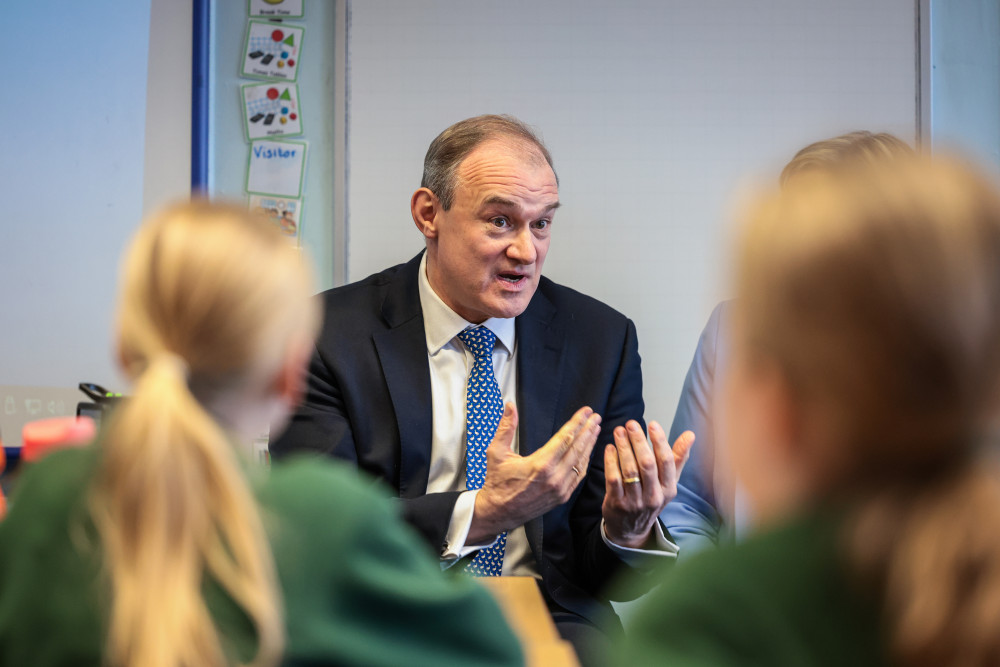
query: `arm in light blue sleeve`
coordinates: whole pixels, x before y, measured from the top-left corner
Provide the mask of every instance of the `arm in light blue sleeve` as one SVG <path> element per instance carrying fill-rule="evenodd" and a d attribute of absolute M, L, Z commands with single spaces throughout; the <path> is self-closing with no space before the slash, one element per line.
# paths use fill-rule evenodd
<path fill-rule="evenodd" d="M 677 409 L 669 434 L 669 441 L 674 442 L 686 429 L 695 432 L 696 440 L 680 480 L 677 496 L 667 505 L 659 517 L 680 550 L 679 557 L 685 558 L 702 549 L 716 546 L 727 531 L 718 508 L 713 478 L 716 438 L 714 423 L 717 378 L 727 357 L 723 332 L 730 302 L 723 302 L 716 307 L 700 337 L 694 357 L 686 377 Z"/>

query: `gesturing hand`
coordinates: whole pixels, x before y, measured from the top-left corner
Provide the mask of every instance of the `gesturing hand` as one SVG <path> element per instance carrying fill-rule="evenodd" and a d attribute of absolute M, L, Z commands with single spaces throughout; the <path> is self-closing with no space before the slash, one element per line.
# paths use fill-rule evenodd
<path fill-rule="evenodd" d="M 493 439 L 486 452 L 487 466 L 485 481 L 476 498 L 474 514 L 467 541 L 473 544 L 487 542 L 503 531 L 513 529 L 567 501 L 586 474 L 592 450 L 600 431 L 601 416 L 588 407 L 581 408 L 544 446 L 527 456 L 521 456 L 510 450 L 518 422 L 516 408 L 508 402 Z"/>
<path fill-rule="evenodd" d="M 602 509 L 608 539 L 621 546 L 637 548 L 644 546 L 652 535 L 653 527 L 660 512 L 677 494 L 677 482 L 695 439 L 694 432 L 686 431 L 679 436 L 672 449 L 662 428 L 656 421 L 649 424 L 649 443 L 637 422 L 631 419 L 624 427 L 618 426 L 614 431 L 615 445 L 607 445 L 605 452 L 606 493 Z"/>

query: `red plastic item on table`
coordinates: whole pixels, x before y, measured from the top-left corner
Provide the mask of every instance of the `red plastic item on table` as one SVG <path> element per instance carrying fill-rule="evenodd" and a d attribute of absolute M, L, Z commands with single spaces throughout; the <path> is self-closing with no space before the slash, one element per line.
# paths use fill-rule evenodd
<path fill-rule="evenodd" d="M 53 451 L 65 448 L 82 446 L 90 443 L 96 435 L 96 426 L 93 420 L 88 417 L 57 417 L 28 423 L 22 429 L 22 439 L 21 458 L 27 463 L 39 460 L 49 453 Z"/>

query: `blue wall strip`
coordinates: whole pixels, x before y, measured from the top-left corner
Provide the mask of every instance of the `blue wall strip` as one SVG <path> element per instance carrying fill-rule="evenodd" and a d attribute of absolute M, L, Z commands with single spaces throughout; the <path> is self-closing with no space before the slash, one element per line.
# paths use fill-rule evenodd
<path fill-rule="evenodd" d="M 210 27 L 210 0 L 193 0 L 192 69 L 191 184 L 192 194 L 207 193 L 208 183 L 209 118 L 209 69 L 210 47 L 209 43 Z"/>

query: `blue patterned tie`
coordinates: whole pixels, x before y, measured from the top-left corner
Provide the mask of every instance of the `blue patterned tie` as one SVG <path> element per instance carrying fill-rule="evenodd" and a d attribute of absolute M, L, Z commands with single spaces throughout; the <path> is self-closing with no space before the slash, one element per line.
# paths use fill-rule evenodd
<path fill-rule="evenodd" d="M 481 489 L 486 475 L 486 450 L 492 440 L 503 413 L 503 403 L 499 387 L 494 374 L 492 359 L 496 336 L 492 331 L 483 326 L 463 331 L 457 335 L 474 355 L 474 365 L 470 373 L 467 389 L 467 443 L 466 460 L 467 490 Z M 466 568 L 466 572 L 475 576 L 501 576 L 507 533 L 503 532 L 491 546 L 480 550 Z"/>

